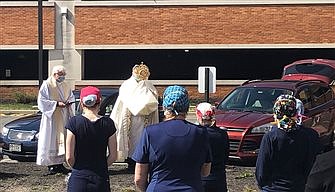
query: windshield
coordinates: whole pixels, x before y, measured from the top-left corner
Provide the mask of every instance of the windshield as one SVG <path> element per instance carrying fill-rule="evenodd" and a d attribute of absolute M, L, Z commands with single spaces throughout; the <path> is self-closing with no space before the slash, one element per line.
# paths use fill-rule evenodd
<path fill-rule="evenodd" d="M 292 95 L 293 93 L 292 91 L 284 89 L 272 88 L 245 87 L 241 87 L 236 89 L 225 98 L 219 105 L 217 109 L 224 111 L 228 111 L 232 110 L 239 111 L 249 111 L 254 112 L 273 113 L 272 109 L 275 101 L 277 97 L 283 94 L 288 94 Z"/>

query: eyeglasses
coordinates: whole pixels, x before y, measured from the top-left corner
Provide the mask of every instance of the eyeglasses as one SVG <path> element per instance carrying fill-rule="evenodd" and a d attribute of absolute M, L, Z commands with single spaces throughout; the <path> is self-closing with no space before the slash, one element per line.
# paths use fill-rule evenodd
<path fill-rule="evenodd" d="M 67 73 L 59 72 L 54 74 L 57 74 L 55 75 L 61 76 L 65 76 L 66 74 Z"/>

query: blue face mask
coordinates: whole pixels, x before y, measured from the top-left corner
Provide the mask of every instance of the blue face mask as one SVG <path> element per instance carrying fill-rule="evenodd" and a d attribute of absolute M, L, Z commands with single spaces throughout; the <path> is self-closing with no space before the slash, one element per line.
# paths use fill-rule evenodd
<path fill-rule="evenodd" d="M 59 76 L 58 79 L 55 80 L 59 83 L 61 83 L 65 80 L 65 76 Z"/>

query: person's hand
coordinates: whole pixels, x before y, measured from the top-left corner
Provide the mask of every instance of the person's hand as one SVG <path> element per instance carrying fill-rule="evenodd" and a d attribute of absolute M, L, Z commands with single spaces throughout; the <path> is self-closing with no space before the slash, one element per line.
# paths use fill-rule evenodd
<path fill-rule="evenodd" d="M 64 102 L 60 101 L 57 102 L 57 107 L 59 107 L 63 108 L 67 106 Z"/>

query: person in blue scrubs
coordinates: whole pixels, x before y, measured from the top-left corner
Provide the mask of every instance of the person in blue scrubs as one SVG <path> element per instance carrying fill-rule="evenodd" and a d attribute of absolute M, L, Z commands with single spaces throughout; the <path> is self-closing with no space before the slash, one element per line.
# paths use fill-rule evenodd
<path fill-rule="evenodd" d="M 110 185 L 109 181 L 108 168 L 116 159 L 117 152 L 116 151 L 116 138 L 115 134 L 116 130 L 113 120 L 108 117 L 103 117 L 98 114 L 100 108 L 101 98 L 100 90 L 95 87 L 89 86 L 82 89 L 80 95 L 81 105 L 83 109 L 83 113 L 73 117 L 69 120 L 65 127 L 67 129 L 66 148 L 66 160 L 68 164 L 72 169 L 72 172 L 69 178 L 67 192 L 110 192 Z M 108 149 L 108 156 L 106 153 L 106 149 Z"/>
<path fill-rule="evenodd" d="M 179 191 L 184 192 L 200 192 L 204 191 L 201 182 L 201 176 L 206 176 L 210 173 L 211 161 L 211 156 L 208 138 L 207 129 L 200 125 L 196 125 L 185 120 L 189 105 L 188 91 L 183 87 L 175 85 L 166 88 L 163 95 L 163 104 L 165 117 L 165 121 L 149 126 L 144 129 L 140 140 L 132 157 L 136 161 L 134 181 L 138 191 L 157 192 Z"/>
<path fill-rule="evenodd" d="M 215 115 L 214 106 L 206 102 L 202 102 L 204 103 L 199 103 L 196 107 L 196 114 L 198 123 L 203 126 L 207 128 L 209 139 L 212 155 L 212 159 L 210 175 L 206 177 L 202 177 L 202 183 L 206 192 L 227 192 L 226 172 L 225 167 L 228 160 L 229 154 L 229 141 L 227 131 L 216 126 L 215 119 Z"/>
<path fill-rule="evenodd" d="M 310 132 L 305 130 L 306 128 L 298 124 L 297 118 L 296 99 L 290 95 L 282 95 L 277 98 L 273 108 L 274 113 L 275 125 L 270 131 L 264 135 L 261 144 L 260 149 L 256 163 L 256 169 L 255 174 L 258 186 L 263 192 L 303 192 L 305 188 L 305 184 L 312 165 L 316 155 L 316 148 L 310 145 L 311 139 L 315 137 L 309 136 Z"/>

